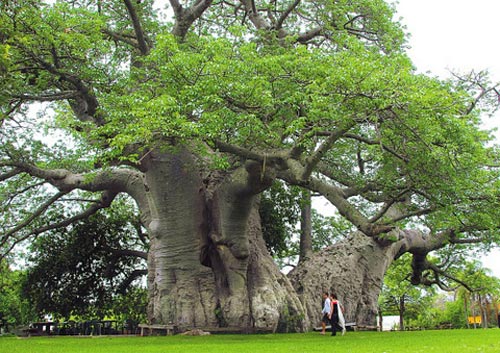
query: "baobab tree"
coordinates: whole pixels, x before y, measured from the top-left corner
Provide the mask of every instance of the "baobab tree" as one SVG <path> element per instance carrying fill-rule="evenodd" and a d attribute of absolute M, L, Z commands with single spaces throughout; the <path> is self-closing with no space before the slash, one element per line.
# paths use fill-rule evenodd
<path fill-rule="evenodd" d="M 40 234 L 70 224 L 108 207 L 119 194 L 128 194 L 135 203 L 151 243 L 148 255 L 149 320 L 158 323 L 174 322 L 181 327 L 231 326 L 249 330 L 307 330 L 319 320 L 318 298 L 322 290 L 334 288 L 345 305 L 348 319 L 367 326 L 375 323 L 377 299 L 386 267 L 405 252 L 413 254 L 414 283 L 440 279 L 441 270 L 426 260 L 427 254 L 443 247 L 498 242 L 498 174 L 495 149 L 489 145 L 492 136 L 479 128 L 481 110 L 494 108 L 495 94 L 482 73 L 444 82 L 416 73 L 404 50 L 405 37 L 400 25 L 393 20 L 394 9 L 382 0 L 292 1 L 169 1 L 167 12 L 161 12 L 153 1 L 111 0 L 36 1 L 20 0 L 0 3 L 1 146 L 0 167 L 2 214 L 1 245 L 4 253 Z M 303 248 L 308 255 L 288 277 L 279 272 L 263 241 L 258 210 L 260 194 L 278 180 L 323 195 L 356 230 L 343 241 L 314 254 Z M 64 140 L 59 142 L 42 137 L 47 131 Z"/>

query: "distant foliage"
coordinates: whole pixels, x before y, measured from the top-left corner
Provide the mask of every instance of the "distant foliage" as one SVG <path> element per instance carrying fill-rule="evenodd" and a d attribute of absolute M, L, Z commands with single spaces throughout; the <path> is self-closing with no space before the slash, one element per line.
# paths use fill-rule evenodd
<path fill-rule="evenodd" d="M 67 318 L 73 315 L 85 315 L 97 317 L 104 317 L 113 306 L 113 302 L 117 294 L 126 292 L 121 284 L 138 268 L 144 267 L 144 261 L 133 256 L 121 256 L 119 252 L 125 248 L 145 247 L 137 238 L 136 230 L 127 219 L 98 214 L 67 229 L 60 229 L 37 239 L 31 247 L 31 253 L 29 257 L 30 265 L 24 287 L 24 294 L 30 300 L 37 312 L 41 314 L 52 313 Z"/>

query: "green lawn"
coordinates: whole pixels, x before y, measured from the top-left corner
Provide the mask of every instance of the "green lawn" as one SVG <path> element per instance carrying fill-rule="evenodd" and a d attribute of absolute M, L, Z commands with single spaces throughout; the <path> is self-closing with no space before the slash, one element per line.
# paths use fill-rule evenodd
<path fill-rule="evenodd" d="M 22 338 L 6 337 L 0 339 L 0 353 L 125 353 L 129 352 L 146 353 L 174 353 L 178 352 L 205 353 L 283 352 L 284 353 L 313 352 L 366 353 L 364 352 L 391 353 L 399 352 L 408 353 L 445 353 L 472 352 L 476 353 L 487 352 L 496 353 L 500 352 L 500 329 L 477 330 L 454 330 L 399 332 L 349 332 L 343 337 L 321 336 L 317 333 L 297 334 L 253 335 L 217 335 L 201 337 L 170 336 L 152 337 L 47 337 Z"/>

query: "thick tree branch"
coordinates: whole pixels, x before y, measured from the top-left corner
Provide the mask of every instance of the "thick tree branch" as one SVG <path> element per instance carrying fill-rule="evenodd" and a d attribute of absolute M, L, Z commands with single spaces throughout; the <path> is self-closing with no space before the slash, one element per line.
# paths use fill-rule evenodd
<path fill-rule="evenodd" d="M 242 147 L 231 144 L 218 140 L 213 142 L 217 150 L 221 152 L 227 153 L 243 158 L 261 162 L 262 163 L 266 163 L 267 166 L 278 168 L 285 168 L 285 161 L 288 157 L 289 152 L 284 150 L 272 151 L 260 151 L 256 149 L 251 150 L 247 148 Z"/>
<path fill-rule="evenodd" d="M 293 185 L 298 185 L 315 192 L 319 193 L 329 200 L 332 205 L 336 207 L 340 214 L 352 223 L 355 227 L 368 236 L 375 237 L 383 233 L 387 233 L 393 229 L 393 227 L 371 223 L 368 218 L 361 213 L 356 207 L 347 200 L 341 188 L 335 186 L 313 177 L 311 177 L 307 180 L 300 179 L 303 174 L 303 170 L 300 166 L 294 167 L 293 166 L 285 171 L 278 171 L 278 177 L 283 180 Z"/>
<path fill-rule="evenodd" d="M 11 170 L 6 172 L 7 173 L 0 174 L 0 182 L 11 178 L 23 172 L 22 171 L 22 170 L 18 168 L 15 168 Z"/>
<path fill-rule="evenodd" d="M 32 176 L 43 180 L 62 191 L 67 193 L 76 189 L 95 192 L 96 191 L 108 191 L 116 193 L 123 192 L 129 194 L 140 206 L 142 210 L 141 215 L 143 222 L 147 222 L 151 216 L 149 206 L 147 194 L 147 185 L 145 184 L 144 175 L 137 171 L 124 168 L 118 168 L 107 170 L 103 170 L 96 173 L 86 174 L 76 174 L 64 169 L 60 169 L 46 170 L 25 162 L 10 161 L 0 160 L 0 167 L 5 166 L 15 167 Z"/>
<path fill-rule="evenodd" d="M 49 93 L 37 95 L 24 94 L 22 95 L 12 97 L 18 99 L 22 101 L 31 101 L 46 102 L 50 102 L 62 100 L 74 99 L 78 97 L 78 91 L 73 91 L 64 91 L 53 93 Z"/>
<path fill-rule="evenodd" d="M 148 256 L 147 252 L 138 250 L 122 249 L 114 249 L 110 248 L 107 250 L 110 250 L 114 255 L 119 256 L 123 256 L 141 258 L 147 261 L 148 257 Z"/>
<path fill-rule="evenodd" d="M 93 93 L 91 88 L 81 79 L 71 74 L 62 71 L 54 65 L 50 64 L 34 54 L 32 54 L 33 60 L 40 64 L 42 68 L 51 74 L 58 77 L 61 81 L 65 81 L 74 87 L 78 93 L 73 98 L 69 100 L 71 106 L 78 119 L 82 121 L 92 121 L 101 127 L 104 123 L 103 118 L 96 112 L 99 105 L 97 99 Z"/>
<path fill-rule="evenodd" d="M 283 24 L 288 17 L 297 7 L 300 4 L 301 0 L 295 0 L 295 1 L 288 6 L 288 7 L 279 18 L 276 22 L 275 27 L 278 30 L 282 28 Z"/>
<path fill-rule="evenodd" d="M 135 37 L 132 37 L 106 29 L 102 30 L 102 33 L 110 37 L 110 38 L 116 42 L 121 42 L 140 50 L 139 45 Z"/>
<path fill-rule="evenodd" d="M 65 169 L 43 169 L 29 163 L 17 161 L 5 161 L 0 161 L 0 166 L 11 166 L 17 168 L 23 172 L 35 177 L 42 179 L 56 187 L 60 190 L 68 192 L 75 189 L 79 189 L 89 191 L 94 191 L 113 190 L 117 192 L 127 192 L 127 185 L 129 178 L 135 176 L 137 179 L 141 174 L 131 170 L 125 169 L 119 169 L 105 170 L 91 176 L 84 174 L 77 174 Z"/>
<path fill-rule="evenodd" d="M 271 23 L 261 15 L 259 13 L 255 5 L 255 4 L 254 0 L 240 0 L 243 5 L 248 16 L 248 17 L 256 29 L 261 30 L 269 30 L 273 27 Z"/>
<path fill-rule="evenodd" d="M 182 16 L 183 11 L 183 7 L 182 6 L 178 0 L 169 0 L 177 20 L 180 20 Z"/>
<path fill-rule="evenodd" d="M 130 273 L 120 284 L 118 290 L 119 293 L 125 293 L 128 288 L 131 284 L 134 281 L 139 278 L 148 274 L 148 270 L 147 269 L 144 269 L 140 270 L 135 270 Z"/>
<path fill-rule="evenodd" d="M 414 217 L 424 216 L 425 215 L 430 214 L 436 209 L 433 207 L 428 207 L 430 208 L 419 209 L 414 211 L 401 214 L 399 217 L 395 217 L 383 223 L 388 224 L 398 222 L 402 220 Z"/>
<path fill-rule="evenodd" d="M 306 44 L 313 39 L 321 35 L 323 31 L 323 27 L 317 27 L 302 33 L 298 35 L 297 42 L 302 44 Z"/>
<path fill-rule="evenodd" d="M 130 0 L 123 0 L 124 2 L 130 17 L 138 43 L 139 49 L 142 55 L 147 55 L 150 50 L 149 46 L 147 42 L 146 36 L 143 30 L 141 22 L 138 15 L 135 7 Z"/>
<path fill-rule="evenodd" d="M 307 158 L 303 174 L 301 178 L 305 180 L 309 177 L 318 164 L 329 150 L 332 148 L 333 144 L 337 141 L 351 128 L 356 124 L 352 121 L 347 123 L 345 127 L 342 127 L 330 133 L 327 139 Z"/>
<path fill-rule="evenodd" d="M 170 2 L 173 8 L 176 20 L 172 33 L 176 36 L 182 39 L 186 36 L 191 26 L 196 20 L 202 16 L 205 11 L 209 8 L 213 1 L 214 0 L 196 0 L 193 5 L 192 5 L 185 10 L 182 6 L 177 0 L 171 0 Z"/>

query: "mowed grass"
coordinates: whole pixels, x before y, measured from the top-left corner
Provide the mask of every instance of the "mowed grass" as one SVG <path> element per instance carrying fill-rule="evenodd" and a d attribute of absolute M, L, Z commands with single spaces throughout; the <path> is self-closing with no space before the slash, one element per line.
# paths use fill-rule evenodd
<path fill-rule="evenodd" d="M 485 352 L 500 353 L 500 329 L 446 330 L 403 332 L 349 332 L 343 337 L 322 336 L 317 333 L 260 335 L 216 335 L 201 337 L 173 336 L 141 337 L 98 336 L 94 337 L 42 337 L 22 338 L 8 337 L 0 338 L 0 353 L 126 353 L 130 352 L 145 353 L 182 353 L 186 352 L 217 353 L 274 352 L 292 353 L 319 352 L 366 353 L 364 352 L 391 353 L 401 352 L 406 353 L 444 353 L 469 352 L 480 353 Z"/>

